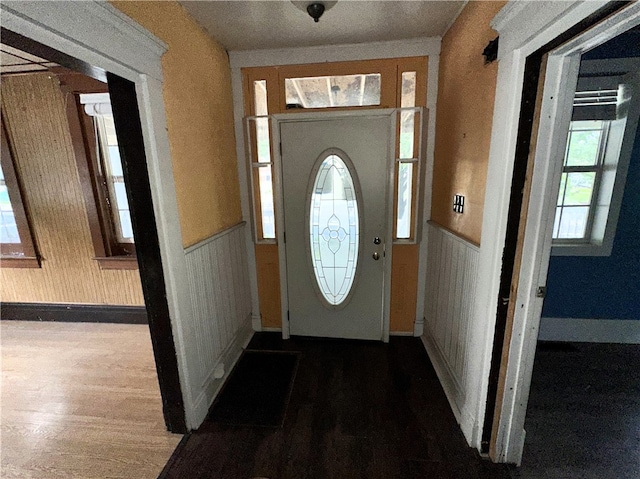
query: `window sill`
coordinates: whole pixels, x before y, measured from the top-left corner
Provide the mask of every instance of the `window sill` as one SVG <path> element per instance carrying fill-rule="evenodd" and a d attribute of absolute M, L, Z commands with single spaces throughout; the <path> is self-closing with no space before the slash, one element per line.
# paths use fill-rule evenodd
<path fill-rule="evenodd" d="M 113 256 L 111 257 L 98 257 L 94 258 L 98 263 L 102 270 L 133 270 L 138 269 L 138 264 L 136 256 Z"/>
<path fill-rule="evenodd" d="M 612 249 L 612 245 L 605 242 L 600 244 L 596 243 L 563 244 L 556 244 L 552 245 L 551 256 L 580 256 L 603 257 L 611 256 Z"/>
<path fill-rule="evenodd" d="M 8 256 L 0 256 L 0 267 L 5 268 L 41 268 L 40 260 L 36 257 L 30 257 Z"/>

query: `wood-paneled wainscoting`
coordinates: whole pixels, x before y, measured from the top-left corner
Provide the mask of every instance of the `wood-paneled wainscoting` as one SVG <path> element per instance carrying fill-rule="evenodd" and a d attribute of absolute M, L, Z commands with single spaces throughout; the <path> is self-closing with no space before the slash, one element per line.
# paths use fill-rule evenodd
<path fill-rule="evenodd" d="M 251 302 L 245 242 L 245 222 L 219 233 L 185 250 L 193 315 L 189 318 L 183 318 L 183 322 L 189 323 L 183 329 L 189 334 L 182 339 L 188 344 L 186 361 L 189 365 L 188 371 L 198 376 L 190 382 L 193 386 L 186 394 L 186 398 L 191 401 L 197 425 L 202 421 L 228 373 L 236 362 L 242 350 L 253 334 L 251 323 Z"/>
<path fill-rule="evenodd" d="M 456 416 L 461 423 L 463 416 L 472 414 L 467 410 L 468 380 L 470 370 L 468 362 L 469 342 L 469 327 L 472 320 L 477 279 L 479 247 L 457 236 L 434 223 L 429 223 L 429 253 L 426 288 L 424 333 L 423 338 L 427 350 Z"/>

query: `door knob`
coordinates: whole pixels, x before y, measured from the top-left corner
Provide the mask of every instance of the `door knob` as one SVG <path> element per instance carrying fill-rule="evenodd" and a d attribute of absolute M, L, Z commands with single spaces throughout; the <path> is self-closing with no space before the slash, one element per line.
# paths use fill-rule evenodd
<path fill-rule="evenodd" d="M 372 256 L 374 260 L 378 261 L 380 256 L 378 252 L 374 252 Z"/>

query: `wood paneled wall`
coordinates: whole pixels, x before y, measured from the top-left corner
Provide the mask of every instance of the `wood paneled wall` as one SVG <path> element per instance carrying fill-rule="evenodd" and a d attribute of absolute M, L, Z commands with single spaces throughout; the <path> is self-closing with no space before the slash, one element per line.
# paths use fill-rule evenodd
<path fill-rule="evenodd" d="M 469 375 L 474 374 L 473 365 L 469 365 L 469 352 L 472 339 L 468 333 L 472 319 L 477 282 L 479 249 L 473 244 L 434 224 L 428 226 L 429 251 L 426 287 L 424 336 L 428 352 L 459 422 L 462 414 L 470 414 L 469 387 Z"/>
<path fill-rule="evenodd" d="M 216 365 L 229 372 L 252 332 L 250 325 L 251 307 L 251 299 L 245 240 L 245 224 L 241 223 L 200 243 L 185 251 L 191 301 L 193 307 L 192 314 L 183 318 L 186 330 L 182 340 L 188 345 L 185 359 L 192 379 L 190 392 L 185 396 L 192 401 L 191 410 L 195 412 L 197 426 L 204 418 L 224 380 L 215 374 Z"/>
<path fill-rule="evenodd" d="M 482 52 L 486 45 L 498 35 L 488 24 L 506 2 L 502 1 L 481 1 L 473 0 L 468 3 L 444 37 L 442 43 L 439 72 L 434 169 L 431 219 L 447 229 L 476 244 L 480 244 L 485 189 L 497 75 L 497 61 L 485 66 Z M 453 197 L 456 193 L 465 195 L 465 211 L 461 214 L 452 211 Z"/>
<path fill-rule="evenodd" d="M 5 117 L 9 136 L 14 150 L 17 174 L 22 180 L 26 205 L 31 215 L 37 246 L 43 260 L 41 269 L 0 268 L 1 300 L 8 302 L 88 303 L 93 304 L 144 305 L 138 270 L 101 270 L 94 258 L 94 251 L 66 114 L 66 102 L 74 100 L 62 94 L 57 77 L 47 73 L 4 77 L 2 81 L 2 112 Z"/>

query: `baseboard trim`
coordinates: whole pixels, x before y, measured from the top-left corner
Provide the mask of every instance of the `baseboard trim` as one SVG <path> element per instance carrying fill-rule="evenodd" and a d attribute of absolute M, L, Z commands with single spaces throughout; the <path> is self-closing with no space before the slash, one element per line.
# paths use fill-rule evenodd
<path fill-rule="evenodd" d="M 0 307 L 0 319 L 5 320 L 36 321 L 67 322 L 110 323 L 125 324 L 148 324 L 147 312 L 144 306 L 101 305 L 83 304 L 41 303 L 27 303 L 1 302 Z"/>
<path fill-rule="evenodd" d="M 259 314 L 252 314 L 251 317 L 253 330 L 256 332 L 261 332 L 263 329 L 261 321 L 261 315 Z"/>
<path fill-rule="evenodd" d="M 580 342 L 633 344 L 640 344 L 640 320 L 590 319 L 556 318 L 541 317 L 538 339 L 544 341 L 557 341 Z"/>
<path fill-rule="evenodd" d="M 414 336 L 414 332 L 412 331 L 390 331 L 389 335 L 391 336 L 408 337 L 412 337 Z"/>
<path fill-rule="evenodd" d="M 242 352 L 246 347 L 253 336 L 254 332 L 252 324 L 251 316 L 248 316 L 234 338 L 220 356 L 216 364 L 211 370 L 204 382 L 198 395 L 194 401 L 191 409 L 193 416 L 193 420 L 190 424 L 190 429 L 197 429 L 205 419 L 213 402 L 236 363 Z"/>
<path fill-rule="evenodd" d="M 282 328 L 276 327 L 262 327 L 261 331 L 264 332 L 277 332 L 281 333 L 282 332 Z"/>
<path fill-rule="evenodd" d="M 469 446 L 480 450 L 480 436 L 479 431 L 480 425 L 475 416 L 470 412 L 467 404 L 459 405 L 465 402 L 464 391 L 458 379 L 454 373 L 442 351 L 433 337 L 429 333 L 426 329 L 421 339 L 447 398 L 452 411 Z"/>
<path fill-rule="evenodd" d="M 424 346 L 438 377 L 458 424 L 462 424 L 463 420 L 463 416 L 457 400 L 461 398 L 461 388 L 442 352 L 435 341 L 430 335 L 426 329 L 425 332 L 421 337 Z"/>
<path fill-rule="evenodd" d="M 424 326 L 425 318 L 423 317 L 421 318 L 417 318 L 414 324 L 414 329 L 413 336 L 416 337 L 420 337 L 423 335 L 424 331 Z"/>

